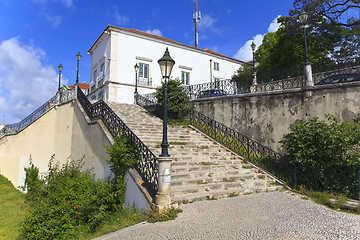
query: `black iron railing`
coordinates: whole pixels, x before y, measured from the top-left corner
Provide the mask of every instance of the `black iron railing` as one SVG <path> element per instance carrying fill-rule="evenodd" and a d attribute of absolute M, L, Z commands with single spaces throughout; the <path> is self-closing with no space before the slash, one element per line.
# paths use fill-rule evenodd
<path fill-rule="evenodd" d="M 51 98 L 46 102 L 18 123 L 10 124 L 4 126 L 0 131 L 0 138 L 10 134 L 15 134 L 28 126 L 51 109 L 58 104 L 66 102 L 71 100 L 74 99 L 75 95 L 75 88 L 74 88 L 64 91 L 65 90 L 60 90 L 60 98 L 58 103 L 58 94 L 57 94 Z"/>
<path fill-rule="evenodd" d="M 279 162 L 283 157 L 282 155 L 263 145 L 253 140 L 230 128 L 214 120 L 195 110 L 188 110 L 186 116 L 190 123 L 192 125 L 207 135 L 211 137 L 215 140 L 221 143 L 232 150 L 236 152 L 240 155 L 246 157 L 250 161 L 254 163 L 258 163 L 259 158 L 263 158 L 270 159 L 274 162 Z"/>
<path fill-rule="evenodd" d="M 0 138 L 1 138 L 6 135 L 10 134 L 14 134 L 22 130 L 44 114 L 51 109 L 56 105 L 57 105 L 57 95 L 55 95 L 29 115 L 19 122 L 17 123 L 5 125 L 0 131 Z"/>
<path fill-rule="evenodd" d="M 186 92 L 190 99 L 196 99 L 200 98 L 201 93 L 208 90 L 215 89 L 224 91 L 226 94 L 231 95 L 242 93 L 243 92 L 236 87 L 236 83 L 229 80 L 220 80 L 218 81 L 211 82 L 200 84 L 192 85 L 183 87 L 184 91 Z"/>
<path fill-rule="evenodd" d="M 305 81 L 304 76 L 299 76 L 297 77 L 296 77 L 285 79 L 274 81 L 267 82 L 262 84 L 258 84 L 250 87 L 251 91 L 249 91 L 255 93 L 258 92 L 263 92 L 278 91 L 290 89 L 294 89 L 303 87 Z"/>
<path fill-rule="evenodd" d="M 93 104 L 89 101 L 83 92 L 78 88 L 77 94 L 77 98 L 84 109 L 88 116 L 92 120 L 96 120 L 101 119 L 111 134 L 114 138 L 118 136 L 125 136 L 130 140 L 135 152 L 135 156 L 137 160 L 137 164 L 135 167 L 139 173 L 153 191 L 155 194 L 158 189 L 158 175 L 157 158 L 148 148 L 130 129 L 116 114 L 104 101 L 100 100 Z"/>
<path fill-rule="evenodd" d="M 157 100 L 154 96 L 154 94 L 148 94 L 142 95 L 138 94 L 137 97 L 137 104 L 145 108 L 148 107 L 153 106 L 157 104 Z"/>

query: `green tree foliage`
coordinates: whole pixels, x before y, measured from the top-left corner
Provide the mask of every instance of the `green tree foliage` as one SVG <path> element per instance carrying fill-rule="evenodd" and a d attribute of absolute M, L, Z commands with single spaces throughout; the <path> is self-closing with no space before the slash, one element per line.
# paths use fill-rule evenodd
<path fill-rule="evenodd" d="M 259 63 L 257 70 L 259 73 L 264 72 L 269 72 L 290 70 L 289 74 L 290 76 L 294 74 L 292 71 L 296 73 L 299 69 L 302 71 L 305 53 L 304 52 L 304 38 L 302 28 L 291 22 L 295 19 L 288 17 L 280 17 L 277 21 L 281 24 L 279 29 L 275 32 L 268 33 L 264 36 L 263 43 L 256 52 L 256 59 Z M 340 28 L 329 24 L 324 21 L 324 19 L 318 18 L 316 23 L 311 25 L 307 29 L 307 38 L 310 61 L 315 64 L 326 64 L 332 61 L 329 57 L 329 52 L 333 51 L 333 50 L 341 40 L 342 32 Z"/>
<path fill-rule="evenodd" d="M 252 79 L 253 69 L 251 65 L 249 64 L 244 64 L 244 66 L 239 68 L 231 78 L 231 79 L 232 82 L 236 82 L 237 88 L 241 90 L 248 90 L 252 84 Z"/>
<path fill-rule="evenodd" d="M 318 190 L 323 190 L 339 192 L 354 196 L 356 196 L 358 183 L 357 180 L 357 171 L 360 167 L 360 154 L 359 152 L 360 130 L 359 118 L 355 119 L 353 123 L 346 122 L 338 123 L 333 116 L 328 116 L 329 124 L 316 118 L 300 122 L 293 126 L 290 133 L 285 136 L 281 143 L 284 148 L 286 153 L 297 167 L 299 183 Z"/>
<path fill-rule="evenodd" d="M 179 79 L 172 80 L 174 79 L 170 79 L 168 82 L 167 87 L 167 98 L 168 100 L 167 104 L 168 112 L 168 116 L 170 119 L 179 120 L 183 119 L 183 115 L 185 110 L 192 108 L 189 104 L 185 104 L 188 99 L 188 98 L 187 94 L 183 91 L 182 85 L 181 87 L 182 83 Z M 155 96 L 158 102 L 158 104 L 156 110 L 156 115 L 162 117 L 163 112 L 164 94 L 164 81 L 161 86 L 156 90 Z"/>

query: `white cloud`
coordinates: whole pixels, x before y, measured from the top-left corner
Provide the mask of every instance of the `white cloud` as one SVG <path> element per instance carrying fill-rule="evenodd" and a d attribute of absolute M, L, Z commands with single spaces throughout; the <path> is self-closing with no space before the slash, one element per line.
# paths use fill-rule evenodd
<path fill-rule="evenodd" d="M 244 61 L 251 61 L 252 59 L 252 51 L 250 45 L 254 42 L 256 46 L 256 50 L 262 43 L 264 35 L 260 34 L 259 34 L 255 36 L 254 35 L 253 39 L 247 41 L 237 52 L 234 56 L 234 58 Z"/>
<path fill-rule="evenodd" d="M 252 61 L 252 51 L 250 46 L 252 42 L 254 42 L 256 46 L 255 52 L 260 45 L 261 45 L 265 34 L 258 34 L 255 36 L 250 40 L 246 41 L 246 43 L 241 47 L 240 48 L 233 57 L 242 61 L 249 62 L 247 61 Z M 277 23 L 277 19 L 281 16 L 279 14 L 270 24 L 268 28 L 268 32 L 275 32 L 280 26 L 281 25 Z"/>
<path fill-rule="evenodd" d="M 117 8 L 114 14 L 114 16 L 117 22 L 118 26 L 122 26 L 127 24 L 129 22 L 129 18 L 126 16 L 124 16 L 118 12 Z"/>
<path fill-rule="evenodd" d="M 45 66 L 42 62 L 46 54 L 43 50 L 34 47 L 30 45 L 25 45 L 17 38 L 11 38 L 11 39 L 0 42 L 0 114 L 1 120 L 4 114 L 6 118 L 6 123 L 18 122 L 33 111 L 56 93 L 58 84 L 57 73 L 51 66 Z"/>
<path fill-rule="evenodd" d="M 217 19 L 209 15 L 205 14 L 204 14 L 201 19 L 198 26 L 200 30 L 210 30 L 210 31 L 218 33 L 219 31 L 219 29 L 215 27 L 215 23 L 217 22 Z"/>
<path fill-rule="evenodd" d="M 62 17 L 60 16 L 52 16 L 48 14 L 45 15 L 47 21 L 51 23 L 53 28 L 57 28 L 62 22 Z"/>
<path fill-rule="evenodd" d="M 153 29 L 151 30 L 147 30 L 144 32 L 148 33 L 160 36 L 162 36 L 162 34 L 161 30 L 157 29 Z"/>
<path fill-rule="evenodd" d="M 68 8 L 70 8 L 74 6 L 74 4 L 75 0 L 33 0 L 34 2 L 42 4 L 45 4 L 52 1 L 53 2 L 59 2 L 66 6 Z"/>
<path fill-rule="evenodd" d="M 276 32 L 279 28 L 281 24 L 280 23 L 279 24 L 277 20 L 280 16 L 281 18 L 281 15 L 278 15 L 270 24 L 268 28 L 268 32 Z"/>

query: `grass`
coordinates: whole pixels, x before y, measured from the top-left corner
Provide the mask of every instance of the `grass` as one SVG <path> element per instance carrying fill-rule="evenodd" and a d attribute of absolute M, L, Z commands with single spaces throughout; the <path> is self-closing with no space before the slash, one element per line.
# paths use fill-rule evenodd
<path fill-rule="evenodd" d="M 201 165 L 207 166 L 214 165 L 219 165 L 217 163 L 209 162 L 200 162 Z"/>
<path fill-rule="evenodd" d="M 170 142 L 170 145 L 187 145 L 187 143 L 185 142 Z"/>
<path fill-rule="evenodd" d="M 12 185 L 10 181 L 1 175 L 0 176 L 0 202 L 1 200 L 0 209 L 0 239 L 17 239 L 18 237 L 21 222 L 23 221 L 24 215 L 25 210 L 26 212 L 25 199 L 25 194 L 19 191 Z"/>
<path fill-rule="evenodd" d="M 306 189 L 305 187 L 301 186 L 300 186 L 298 192 L 302 195 L 304 195 L 300 198 L 303 199 L 308 200 L 309 198 L 314 202 L 318 204 L 324 205 L 334 210 L 337 210 L 343 212 L 355 214 L 360 215 L 360 205 L 358 205 L 357 209 L 350 209 L 352 210 L 347 209 L 342 206 L 343 205 L 349 200 L 344 194 L 339 194 L 326 192 L 322 192 Z"/>
<path fill-rule="evenodd" d="M 223 178 L 223 182 L 236 182 L 236 178 Z"/>

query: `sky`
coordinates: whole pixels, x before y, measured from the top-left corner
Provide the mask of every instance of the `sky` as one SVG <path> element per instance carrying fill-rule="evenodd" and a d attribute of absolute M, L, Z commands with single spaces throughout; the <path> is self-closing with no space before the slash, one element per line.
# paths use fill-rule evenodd
<path fill-rule="evenodd" d="M 98 37 L 108 25 L 112 25 L 125 28 L 132 28 L 162 36 L 184 44 L 194 46 L 194 25 L 192 17 L 195 10 L 195 0 L 139 0 L 135 1 L 115 0 L 0 0 L 0 124 L 17 123 L 50 98 L 55 95 L 58 87 L 58 66 L 61 62 L 63 67 L 62 76 L 63 83 L 69 85 L 74 84 L 76 79 L 76 55 L 79 51 L 82 56 L 79 69 L 80 81 L 89 83 L 90 75 L 90 63 L 91 59 L 87 52 Z M 199 24 L 199 48 L 203 49 L 208 48 L 230 57 L 245 61 L 251 60 L 252 56 L 250 45 L 253 40 L 258 47 L 262 42 L 263 36 L 269 32 L 276 31 L 278 25 L 276 20 L 278 16 L 287 15 L 289 10 L 292 6 L 293 0 L 278 0 L 274 1 L 264 0 L 247 1 L 243 0 L 198 0 L 198 5 L 202 18 Z"/>

